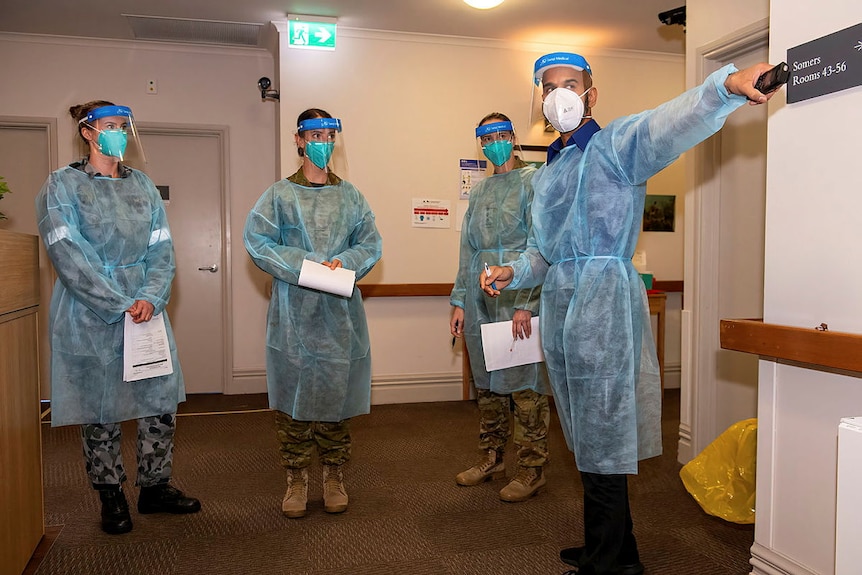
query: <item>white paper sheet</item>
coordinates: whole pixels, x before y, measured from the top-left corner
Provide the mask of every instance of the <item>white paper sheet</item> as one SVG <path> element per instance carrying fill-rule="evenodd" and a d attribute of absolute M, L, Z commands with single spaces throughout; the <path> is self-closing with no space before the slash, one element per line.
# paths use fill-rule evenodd
<path fill-rule="evenodd" d="M 352 297 L 356 274 L 354 270 L 342 268 L 331 269 L 327 266 L 310 260 L 304 260 L 300 272 L 298 285 L 346 297 Z"/>
<path fill-rule="evenodd" d="M 172 374 L 173 372 L 172 360 L 163 315 L 159 314 L 152 317 L 150 321 L 135 324 L 132 320 L 131 316 L 128 312 L 125 316 L 124 331 L 124 373 L 123 380 L 129 382 Z"/>
<path fill-rule="evenodd" d="M 513 339 L 512 332 L 512 321 L 490 323 L 481 325 L 481 332 L 486 370 L 491 371 L 533 363 L 545 362 L 541 346 L 541 340 L 539 330 L 539 316 L 534 316 L 531 320 L 531 337 L 524 339 Z"/>

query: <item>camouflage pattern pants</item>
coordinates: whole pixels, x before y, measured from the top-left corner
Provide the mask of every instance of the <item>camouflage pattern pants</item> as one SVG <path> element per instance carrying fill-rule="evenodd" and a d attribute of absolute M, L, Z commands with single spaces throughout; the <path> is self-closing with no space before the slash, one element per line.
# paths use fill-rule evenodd
<path fill-rule="evenodd" d="M 282 465 L 285 469 L 301 469 L 309 466 L 311 462 L 314 446 L 317 445 L 319 462 L 324 465 L 341 465 L 350 459 L 351 439 L 348 419 L 337 422 L 312 422 L 295 420 L 285 413 L 276 410 L 276 429 Z"/>
<path fill-rule="evenodd" d="M 493 449 L 501 453 L 505 450 L 510 431 L 509 426 L 510 398 L 514 405 L 514 443 L 517 449 L 518 465 L 525 467 L 540 467 L 545 465 L 549 459 L 547 438 L 550 416 L 548 396 L 536 392 L 530 389 L 514 392 L 510 395 L 501 395 L 486 389 L 477 389 L 477 400 L 480 413 L 480 435 L 479 446 L 482 451 Z"/>
<path fill-rule="evenodd" d="M 176 424 L 175 413 L 137 419 L 137 461 L 138 467 L 136 485 L 146 487 L 169 482 L 172 472 L 173 441 Z M 122 484 L 127 479 L 120 447 L 122 435 L 120 422 L 107 424 L 85 424 L 81 426 L 83 449 L 87 474 L 94 488 L 101 489 Z"/>

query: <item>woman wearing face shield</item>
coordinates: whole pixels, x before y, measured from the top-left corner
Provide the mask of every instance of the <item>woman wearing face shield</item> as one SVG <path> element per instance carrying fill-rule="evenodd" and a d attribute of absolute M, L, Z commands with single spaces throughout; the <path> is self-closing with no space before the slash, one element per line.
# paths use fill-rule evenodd
<path fill-rule="evenodd" d="M 464 338 L 468 350 L 480 414 L 479 448 L 483 452 L 476 464 L 455 477 L 458 485 L 473 486 L 490 479 L 505 477 L 503 455 L 509 435 L 509 404 L 514 403 L 514 442 L 517 448 L 517 466 L 511 480 L 499 493 L 502 501 L 517 502 L 529 499 L 546 483 L 543 468 L 548 459 L 549 383 L 543 362 L 487 372 L 485 366 L 480 327 L 486 323 L 512 320 L 513 341 L 531 337 L 531 318 L 539 313 L 540 287 L 507 292 L 497 299 L 485 295 L 475 281 L 475 274 L 486 265 L 497 265 L 517 258 L 526 247 L 532 225 L 531 208 L 533 193 L 531 182 L 535 169 L 514 155 L 515 136 L 511 120 L 501 113 L 493 113 L 483 118 L 476 130 L 476 136 L 484 154 L 493 165 L 493 173 L 472 188 L 461 234 L 459 269 L 449 300 L 453 308 L 450 324 L 451 335 Z"/>
<path fill-rule="evenodd" d="M 177 404 L 185 399 L 183 380 L 170 323 L 164 311 L 169 299 L 175 270 L 173 246 L 164 206 L 158 191 L 146 174 L 122 164 L 129 133 L 136 134 L 131 109 L 104 101 L 94 101 L 69 108 L 88 153 L 82 160 L 51 173 L 36 199 L 38 227 L 57 276 L 50 307 L 52 426 L 80 424 L 87 473 L 101 500 L 101 528 L 110 535 L 130 532 L 132 523 L 122 484 L 127 480 L 120 448 L 122 421 L 136 419 L 138 428 L 137 457 L 138 513 L 195 513 L 201 504 L 170 485 Z M 134 324 L 148 322 L 156 315 L 163 314 L 174 372 L 131 382 L 124 381 L 124 321 L 128 316 Z"/>
<path fill-rule="evenodd" d="M 323 468 L 324 511 L 331 513 L 344 512 L 349 500 L 343 482 L 343 465 L 349 460 L 351 444 L 348 418 L 370 412 L 371 364 L 369 336 L 361 295 L 355 285 L 351 296 L 345 297 L 297 285 L 304 260 L 311 260 L 333 269 L 342 267 L 355 271 L 357 280 L 365 276 L 381 257 L 382 242 L 373 213 L 363 195 L 352 185 L 328 169 L 342 123 L 321 109 L 309 109 L 299 115 L 295 140 L 302 164 L 297 172 L 266 190 L 248 215 L 244 232 L 245 247 L 255 264 L 273 277 L 271 299 L 267 317 L 267 381 L 270 405 L 276 412 L 276 423 L 282 466 L 287 470 L 287 489 L 282 502 L 282 514 L 293 518 L 305 516 L 308 496 L 308 468 L 316 445 Z"/>

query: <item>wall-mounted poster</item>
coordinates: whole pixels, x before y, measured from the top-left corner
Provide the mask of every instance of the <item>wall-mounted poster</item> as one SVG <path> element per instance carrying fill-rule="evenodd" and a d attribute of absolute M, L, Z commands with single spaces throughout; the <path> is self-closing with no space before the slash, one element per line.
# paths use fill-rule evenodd
<path fill-rule="evenodd" d="M 675 196 L 671 195 L 651 195 L 647 194 L 645 199 L 642 231 L 673 232 L 675 223 Z"/>
<path fill-rule="evenodd" d="M 464 200 L 468 200 L 471 189 L 486 177 L 487 165 L 487 161 L 483 160 L 460 159 L 460 178 L 461 182 L 459 199 Z"/>

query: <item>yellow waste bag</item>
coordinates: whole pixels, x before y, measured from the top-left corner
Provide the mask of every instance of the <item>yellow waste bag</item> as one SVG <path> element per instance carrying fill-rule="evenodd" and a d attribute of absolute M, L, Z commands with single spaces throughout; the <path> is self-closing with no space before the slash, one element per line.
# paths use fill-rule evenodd
<path fill-rule="evenodd" d="M 757 419 L 753 418 L 738 422 L 727 429 L 699 454 L 681 469 L 680 476 L 685 487 L 705 512 L 729 521 L 742 524 L 753 524 L 755 517 L 755 483 Z"/>

